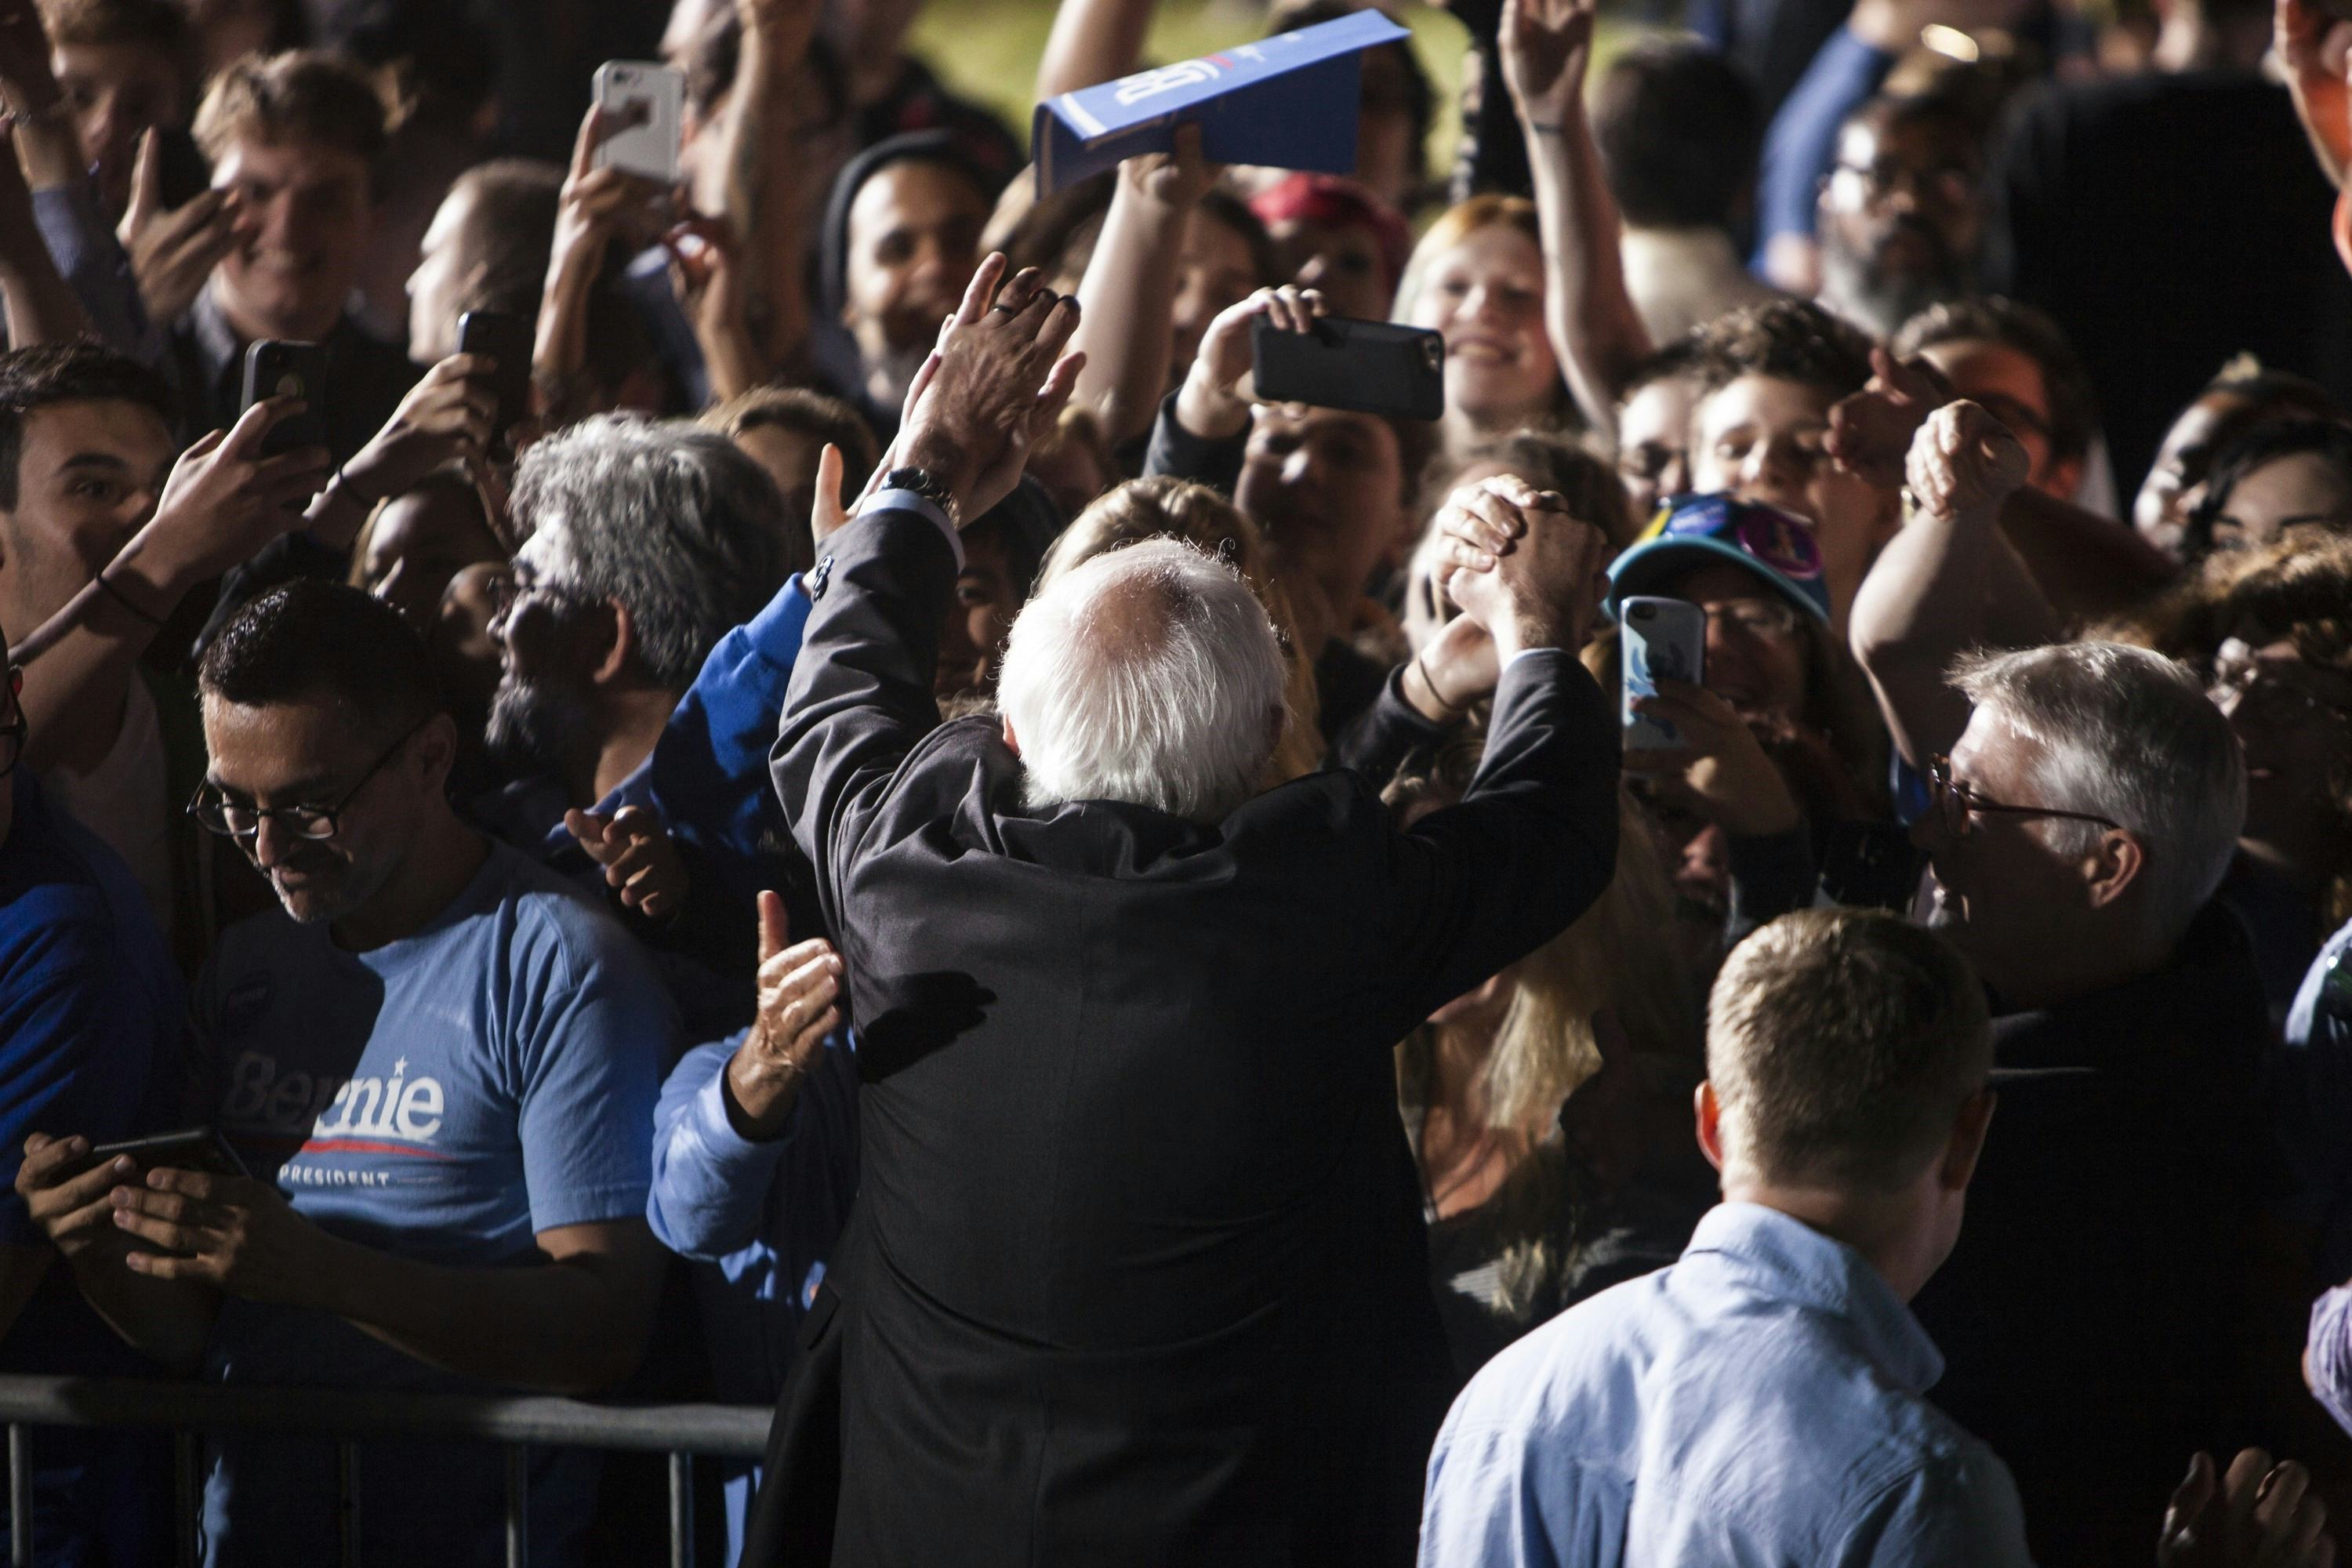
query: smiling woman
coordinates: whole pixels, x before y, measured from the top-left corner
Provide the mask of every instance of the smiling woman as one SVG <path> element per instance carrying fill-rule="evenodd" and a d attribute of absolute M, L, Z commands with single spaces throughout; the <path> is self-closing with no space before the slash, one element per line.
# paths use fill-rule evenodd
<path fill-rule="evenodd" d="M 1486 194 L 1458 205 L 1438 218 L 1415 248 L 1398 292 L 1396 321 L 1441 332 L 1445 342 L 1446 444 L 1449 451 L 1521 428 L 1555 429 L 1569 419 L 1568 390 L 1545 326 L 1545 267 L 1534 205 L 1525 198 Z"/>

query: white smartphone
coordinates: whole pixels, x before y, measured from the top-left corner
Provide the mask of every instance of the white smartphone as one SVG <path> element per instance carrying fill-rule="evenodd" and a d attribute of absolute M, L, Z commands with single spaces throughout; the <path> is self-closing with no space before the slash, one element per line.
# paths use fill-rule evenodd
<path fill-rule="evenodd" d="M 597 167 L 614 167 L 669 186 L 679 177 L 685 82 L 683 72 L 651 62 L 609 61 L 597 68 L 593 79 L 593 98 L 608 123 L 619 122 L 625 126 L 602 142 L 593 157 Z"/>
<path fill-rule="evenodd" d="M 1680 745 L 1683 740 L 1672 723 L 1638 713 L 1633 707 L 1635 699 L 1655 695 L 1660 678 L 1698 683 L 1703 679 L 1706 613 L 1695 604 L 1675 598 L 1631 596 L 1620 605 L 1622 743 L 1627 749 L 1656 749 Z"/>

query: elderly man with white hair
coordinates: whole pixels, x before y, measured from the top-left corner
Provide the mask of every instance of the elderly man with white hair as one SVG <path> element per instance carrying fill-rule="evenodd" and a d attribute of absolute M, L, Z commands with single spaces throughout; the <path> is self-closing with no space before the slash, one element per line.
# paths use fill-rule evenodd
<path fill-rule="evenodd" d="M 745 1561 L 773 1562 L 789 1536 L 843 1563 L 1376 1563 L 1411 1560 L 1423 1464 L 1452 1384 L 1427 1279 L 1417 1184 L 1394 1108 L 1391 1047 L 1415 1021 L 1563 929 L 1605 886 L 1615 858 L 1615 723 L 1576 656 L 1598 603 L 1601 535 L 1513 480 L 1455 496 L 1512 531 L 1517 548 L 1454 579 L 1452 593 L 1507 659 L 1483 768 L 1464 802 L 1397 831 L 1368 781 L 1334 771 L 1259 792 L 1283 718 L 1284 664 L 1276 634 L 1250 588 L 1226 565 L 1172 541 L 1151 541 L 1087 562 L 1031 601 L 1015 626 L 1001 678 L 1002 716 L 940 723 L 931 693 L 932 642 L 956 575 L 956 522 L 980 515 L 1018 471 L 1023 447 L 1067 395 L 1076 309 L 990 259 L 927 371 L 885 478 L 809 577 L 814 605 L 774 754 L 774 779 L 841 952 L 859 1055 L 864 1182 L 785 1399 Z M 814 1494 L 835 1433 L 838 1497 Z"/>

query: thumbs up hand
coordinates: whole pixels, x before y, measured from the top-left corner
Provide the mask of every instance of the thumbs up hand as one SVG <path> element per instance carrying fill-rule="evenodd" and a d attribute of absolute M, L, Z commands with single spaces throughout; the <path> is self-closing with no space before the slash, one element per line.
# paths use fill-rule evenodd
<path fill-rule="evenodd" d="M 828 1034 L 838 1026 L 841 961 L 829 943 L 818 938 L 791 945 L 783 902 L 774 891 L 762 891 L 759 896 L 760 963 L 757 979 L 758 1006 L 756 1020 L 726 1068 L 725 1083 L 731 1121 L 740 1134 L 756 1142 L 781 1135 L 800 1084 Z"/>

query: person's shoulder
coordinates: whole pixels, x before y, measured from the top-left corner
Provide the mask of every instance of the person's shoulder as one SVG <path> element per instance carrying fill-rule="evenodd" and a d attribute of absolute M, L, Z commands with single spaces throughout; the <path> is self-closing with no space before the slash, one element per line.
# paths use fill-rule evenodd
<path fill-rule="evenodd" d="M 123 926 L 129 901 L 139 900 L 134 880 L 107 846 L 80 825 L 54 800 L 29 787 L 18 793 L 16 816 L 0 860 L 0 963 L 35 949 L 53 955 L 89 949 L 92 957 L 111 965 L 117 942 L 134 938 Z"/>
<path fill-rule="evenodd" d="M 1605 1289 L 1567 1310 L 1502 1350 L 1476 1373 L 1458 1397 L 1446 1424 L 1448 1435 L 1458 1436 L 1479 1431 L 1510 1434 L 1533 1444 L 1562 1432 L 1595 1433 L 1612 1426 L 1614 1414 L 1630 1409 L 1651 1354 L 1649 1321 L 1667 1306 L 1671 1267 Z"/>
<path fill-rule="evenodd" d="M 582 975 L 606 960 L 640 965 L 646 962 L 636 943 L 607 909 L 575 879 L 541 863 L 508 844 L 493 839 L 479 884 L 480 913 L 491 915 L 519 954 L 555 957 Z"/>

